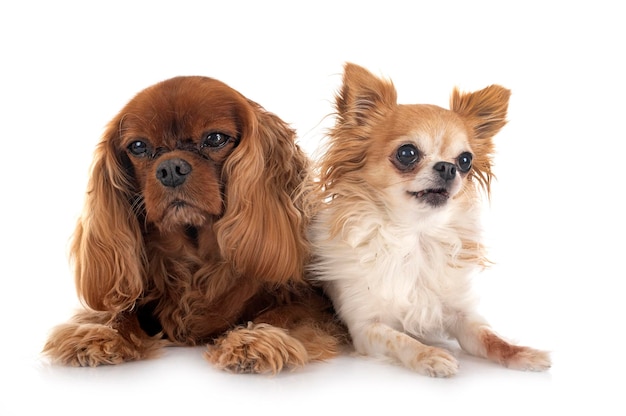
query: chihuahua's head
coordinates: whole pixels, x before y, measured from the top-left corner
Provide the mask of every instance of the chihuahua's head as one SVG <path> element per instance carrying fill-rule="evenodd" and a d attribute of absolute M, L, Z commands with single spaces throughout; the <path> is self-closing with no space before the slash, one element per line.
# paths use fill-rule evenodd
<path fill-rule="evenodd" d="M 362 67 L 348 63 L 344 69 L 343 83 L 336 97 L 336 126 L 331 130 L 329 146 L 321 164 L 321 183 L 325 186 L 327 197 L 336 197 L 359 188 L 367 188 L 388 196 L 382 203 L 404 206 L 411 204 L 421 211 L 437 210 L 466 195 L 475 195 L 476 188 L 483 188 L 489 195 L 492 176 L 491 157 L 493 150 L 492 138 L 505 124 L 510 91 L 500 86 L 494 85 L 472 93 L 463 93 L 456 89 L 452 93 L 449 110 L 433 105 L 423 104 L 403 105 L 397 104 L 397 94 L 392 82 L 377 77 Z"/>

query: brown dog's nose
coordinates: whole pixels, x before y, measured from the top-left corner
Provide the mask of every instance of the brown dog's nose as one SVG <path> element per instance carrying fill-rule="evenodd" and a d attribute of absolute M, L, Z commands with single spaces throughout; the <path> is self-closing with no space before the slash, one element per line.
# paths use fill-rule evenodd
<path fill-rule="evenodd" d="M 156 171 L 156 177 L 164 186 L 171 187 L 177 187 L 184 183 L 187 177 L 192 170 L 192 168 L 190 164 L 184 160 L 179 158 L 174 158 L 163 161 L 159 164 Z"/>
<path fill-rule="evenodd" d="M 456 167 L 454 164 L 446 162 L 437 162 L 433 168 L 439 173 L 440 177 L 446 181 L 450 180 L 454 178 L 456 174 Z"/>

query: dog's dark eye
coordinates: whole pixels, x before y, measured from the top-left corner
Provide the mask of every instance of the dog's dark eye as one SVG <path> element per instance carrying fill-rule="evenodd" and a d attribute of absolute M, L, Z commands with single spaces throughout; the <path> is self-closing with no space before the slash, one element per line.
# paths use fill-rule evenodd
<path fill-rule="evenodd" d="M 419 151 L 414 145 L 410 144 L 406 144 L 399 147 L 396 154 L 396 159 L 401 165 L 405 167 L 409 167 L 413 165 L 418 161 L 419 157 Z"/>
<path fill-rule="evenodd" d="M 200 147 L 203 148 L 209 147 L 212 148 L 218 148 L 223 146 L 231 140 L 231 137 L 225 134 L 217 132 L 206 134 L 201 142 Z"/>
<path fill-rule="evenodd" d="M 468 152 L 465 152 L 460 155 L 459 156 L 457 160 L 458 164 L 458 167 L 461 172 L 467 172 L 471 169 L 472 165 L 472 158 L 473 158 L 472 154 Z"/>
<path fill-rule="evenodd" d="M 136 156 L 141 157 L 147 155 L 148 151 L 148 147 L 147 143 L 141 140 L 137 140 L 137 141 L 132 142 L 128 147 L 129 152 Z"/>

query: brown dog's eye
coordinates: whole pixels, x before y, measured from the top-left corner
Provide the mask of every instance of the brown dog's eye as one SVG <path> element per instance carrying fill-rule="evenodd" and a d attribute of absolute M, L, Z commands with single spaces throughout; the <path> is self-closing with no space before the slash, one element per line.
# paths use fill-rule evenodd
<path fill-rule="evenodd" d="M 469 171 L 471 169 L 472 165 L 472 161 L 473 157 L 471 153 L 467 152 L 463 152 L 457 159 L 458 167 L 460 171 L 464 173 Z"/>
<path fill-rule="evenodd" d="M 397 149 L 396 156 L 397 161 L 404 167 L 408 168 L 415 164 L 419 158 L 419 151 L 414 145 L 410 144 L 406 144 L 401 146 Z"/>
<path fill-rule="evenodd" d="M 201 142 L 200 147 L 203 148 L 209 147 L 210 148 L 219 148 L 223 146 L 231 140 L 231 137 L 225 134 L 217 132 L 213 132 L 204 136 L 203 140 Z"/>
<path fill-rule="evenodd" d="M 129 152 L 135 156 L 140 157 L 146 156 L 148 152 L 148 147 L 147 143 L 141 140 L 137 140 L 133 142 L 128 146 L 128 148 Z"/>

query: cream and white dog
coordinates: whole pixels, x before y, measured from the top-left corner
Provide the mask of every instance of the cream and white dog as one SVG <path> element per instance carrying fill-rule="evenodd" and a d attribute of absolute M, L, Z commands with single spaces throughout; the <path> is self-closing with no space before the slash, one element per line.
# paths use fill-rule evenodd
<path fill-rule="evenodd" d="M 496 84 L 472 93 L 452 92 L 450 110 L 432 105 L 398 105 L 393 84 L 349 62 L 344 68 L 343 83 L 336 97 L 336 125 L 331 129 L 326 149 L 319 161 L 319 187 L 313 192 L 315 217 L 310 230 L 314 256 L 309 269 L 312 279 L 321 283 L 333 301 L 339 316 L 348 327 L 356 351 L 362 354 L 389 358 L 423 374 L 442 377 L 453 375 L 458 371 L 458 362 L 450 352 L 432 344 L 439 337 L 454 338 L 467 353 L 492 360 L 510 368 L 541 371 L 551 367 L 549 354 L 529 347 L 515 345 L 498 336 L 477 312 L 470 284 L 471 275 L 486 264 L 480 233 L 480 191 L 490 192 L 493 137 L 505 125 L 510 91 Z"/>

